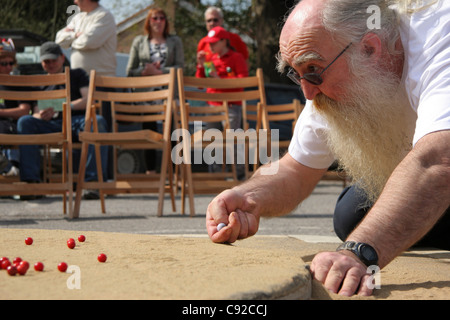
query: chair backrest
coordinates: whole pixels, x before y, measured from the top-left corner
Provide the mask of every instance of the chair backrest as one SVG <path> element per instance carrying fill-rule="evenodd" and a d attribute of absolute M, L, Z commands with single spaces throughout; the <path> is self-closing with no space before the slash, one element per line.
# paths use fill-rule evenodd
<path fill-rule="evenodd" d="M 188 124 L 194 121 L 212 122 L 227 121 L 228 104 L 232 102 L 241 102 L 245 111 L 248 105 L 255 105 L 259 102 L 266 104 L 266 100 L 262 69 L 258 69 L 255 76 L 240 78 L 199 78 L 191 76 L 185 76 L 182 69 L 178 69 L 178 84 L 180 100 L 180 104 L 185 106 L 185 108 L 181 108 L 181 112 L 186 111 L 185 118 L 187 122 L 184 127 L 187 128 Z M 218 89 L 224 89 L 230 92 L 206 92 L 205 88 Z M 206 102 L 220 102 L 222 105 L 211 106 L 205 109 Z M 233 91 L 233 89 L 244 89 L 237 91 Z M 181 120 L 183 120 L 183 115 L 181 114 Z M 227 129 L 227 123 L 224 128 Z"/>
<path fill-rule="evenodd" d="M 92 70 L 90 75 L 91 79 L 87 105 L 92 107 L 86 113 L 86 121 L 90 121 L 92 112 L 97 108 L 101 107 L 102 102 L 110 102 L 113 126 L 113 131 L 118 132 L 118 122 L 127 123 L 136 123 L 165 121 L 169 126 L 164 126 L 164 135 L 168 136 L 170 134 L 170 124 L 175 85 L 175 69 L 171 69 L 169 73 L 160 75 L 141 77 L 115 77 L 101 76 L 96 74 L 95 70 Z"/>
<path fill-rule="evenodd" d="M 5 89 L 0 91 L 0 98 L 4 100 L 26 101 L 30 102 L 37 101 L 58 101 L 61 105 L 61 112 L 62 110 L 63 103 L 70 104 L 70 70 L 67 66 L 64 73 L 39 75 L 10 75 L 0 74 L 0 85 L 4 86 L 7 88 L 15 88 L 10 90 Z M 46 90 L 42 90 L 41 87 L 49 87 L 52 86 L 56 86 L 60 89 Z"/>
<path fill-rule="evenodd" d="M 267 105 L 262 108 L 264 114 L 262 117 L 263 126 L 262 124 L 263 129 L 267 129 L 269 132 L 272 127 L 273 128 L 276 123 L 283 125 L 283 124 L 290 125 L 293 133 L 296 122 L 302 111 L 304 107 L 298 99 L 293 99 L 292 103 L 275 105 Z"/>

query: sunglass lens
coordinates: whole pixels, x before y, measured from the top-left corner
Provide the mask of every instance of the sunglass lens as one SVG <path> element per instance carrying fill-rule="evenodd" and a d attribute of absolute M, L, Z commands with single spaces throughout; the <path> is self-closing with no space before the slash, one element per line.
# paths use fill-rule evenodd
<path fill-rule="evenodd" d="M 317 74 L 306 74 L 302 77 L 306 80 L 311 83 L 315 85 L 319 85 L 322 84 L 323 81 L 321 77 Z"/>

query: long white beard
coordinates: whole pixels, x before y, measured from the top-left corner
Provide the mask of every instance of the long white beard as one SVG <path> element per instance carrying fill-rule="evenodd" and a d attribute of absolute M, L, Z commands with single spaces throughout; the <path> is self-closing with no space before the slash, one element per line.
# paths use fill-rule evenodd
<path fill-rule="evenodd" d="M 348 94 L 339 103 L 320 93 L 314 100 L 314 105 L 327 121 L 329 125 L 328 142 L 331 148 L 340 164 L 352 178 L 365 192 L 370 205 L 375 202 L 392 172 L 410 150 L 417 116 L 410 106 L 405 91 L 402 87 L 398 78 L 391 74 L 381 72 L 376 68 L 367 67 L 367 64 L 359 64 L 358 67 L 354 67 L 352 84 L 347 88 Z"/>

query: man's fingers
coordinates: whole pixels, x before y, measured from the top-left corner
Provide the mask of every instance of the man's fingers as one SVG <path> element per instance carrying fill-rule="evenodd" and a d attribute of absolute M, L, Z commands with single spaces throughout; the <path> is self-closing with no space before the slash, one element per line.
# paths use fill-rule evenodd
<path fill-rule="evenodd" d="M 332 292 L 347 296 L 351 296 L 356 293 L 363 295 L 368 295 L 372 294 L 372 290 L 367 287 L 367 280 L 369 277 L 364 266 L 353 258 L 336 252 L 325 252 L 316 255 L 311 264 L 310 269 L 314 278 L 322 283 L 326 289 Z"/>
<path fill-rule="evenodd" d="M 344 270 L 335 264 L 333 264 L 333 265 L 329 271 L 325 280 L 323 284 L 324 284 L 325 288 L 334 293 L 338 293 L 339 287 L 340 289 L 341 284 L 344 279 L 346 274 Z"/>
<path fill-rule="evenodd" d="M 366 284 L 362 283 L 362 278 L 364 275 L 364 273 L 361 273 L 361 269 L 357 268 L 352 268 L 347 271 L 347 272 L 341 288 L 338 293 L 341 295 L 347 296 L 351 296 L 357 292 L 359 286 L 361 285 L 365 285 Z"/>
<path fill-rule="evenodd" d="M 372 295 L 373 291 L 373 289 L 371 289 L 368 287 L 368 283 L 370 283 L 371 275 L 369 274 L 367 274 L 362 278 L 361 283 L 357 294 L 363 296 L 368 296 Z"/>
<path fill-rule="evenodd" d="M 244 239 L 248 237 L 249 227 L 248 214 L 246 214 L 240 210 L 237 210 L 236 213 L 239 219 L 240 223 L 240 228 L 239 232 L 238 239 Z"/>
<path fill-rule="evenodd" d="M 229 227 L 232 229 L 228 242 L 232 243 L 236 241 L 239 237 L 241 226 L 241 224 L 239 216 L 236 212 L 232 212 L 229 217 L 229 222 L 230 220 Z"/>

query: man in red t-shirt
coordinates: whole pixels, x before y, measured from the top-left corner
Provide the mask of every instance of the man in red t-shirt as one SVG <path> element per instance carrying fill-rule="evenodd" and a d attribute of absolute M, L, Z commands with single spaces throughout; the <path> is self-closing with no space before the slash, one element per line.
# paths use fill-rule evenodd
<path fill-rule="evenodd" d="M 210 47 L 212 53 L 207 57 L 204 52 L 199 52 L 197 56 L 197 68 L 196 77 L 231 78 L 240 78 L 248 76 L 247 64 L 242 55 L 231 48 L 229 42 L 229 32 L 219 26 L 209 30 L 206 41 Z M 228 109 L 228 113 L 230 129 L 242 129 L 242 105 L 240 101 L 229 102 Z M 238 92 L 243 91 L 243 88 L 225 89 L 206 88 L 207 92 Z M 245 175 L 245 166 L 240 164 L 236 166 L 238 179 L 242 179 Z M 214 164 L 208 168 L 213 172 L 222 170 L 220 165 Z M 219 123 L 215 124 L 209 124 L 207 128 L 216 128 L 221 129 L 222 124 Z M 209 101 L 209 105 L 220 105 L 221 103 L 217 101 Z M 237 160 L 237 150 L 235 147 L 235 160 Z M 209 62 L 208 71 L 206 69 L 207 62 Z"/>
<path fill-rule="evenodd" d="M 205 11 L 205 18 L 206 28 L 208 32 L 212 29 L 218 26 L 223 27 L 224 20 L 223 19 L 223 14 L 222 9 L 212 6 Z M 229 35 L 229 43 L 237 52 L 241 53 L 247 63 L 248 63 L 249 54 L 248 51 L 247 46 L 243 41 L 239 35 L 228 31 Z M 198 44 L 197 52 L 205 51 L 206 55 L 211 53 L 210 47 L 207 41 L 207 36 L 206 36 L 200 40 Z"/>

